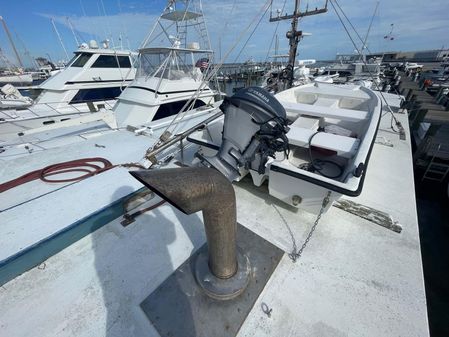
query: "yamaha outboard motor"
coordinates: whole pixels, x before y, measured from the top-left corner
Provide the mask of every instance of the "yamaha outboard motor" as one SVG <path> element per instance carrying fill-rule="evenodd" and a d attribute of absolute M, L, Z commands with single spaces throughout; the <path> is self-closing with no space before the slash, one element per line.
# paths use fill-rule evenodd
<path fill-rule="evenodd" d="M 251 87 L 240 90 L 230 98 L 226 97 L 220 107 L 225 114 L 222 141 L 221 146 L 216 156 L 202 158 L 222 173 L 231 181 L 239 177 L 239 168 L 256 170 L 259 174 L 264 174 L 268 157 L 274 157 L 276 152 L 284 152 L 288 156 L 288 141 L 286 135 L 288 129 L 285 109 L 271 93 L 259 87 Z"/>

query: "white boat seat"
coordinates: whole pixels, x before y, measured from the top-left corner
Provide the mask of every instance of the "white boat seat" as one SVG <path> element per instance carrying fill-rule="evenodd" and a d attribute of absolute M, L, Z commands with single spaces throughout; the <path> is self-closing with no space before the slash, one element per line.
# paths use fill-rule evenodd
<path fill-rule="evenodd" d="M 316 147 L 336 151 L 338 155 L 347 158 L 352 158 L 356 154 L 360 141 L 359 139 L 322 132 L 320 132 L 313 137 L 311 144 Z M 291 126 L 287 136 L 289 143 L 296 146 L 308 148 L 309 138 L 317 131 L 292 125 Z"/>
<path fill-rule="evenodd" d="M 283 101 L 279 101 L 285 109 L 287 113 L 303 114 L 311 116 L 333 118 L 347 121 L 356 122 L 363 121 L 369 118 L 369 111 L 347 109 L 343 109 L 331 107 L 326 107 L 308 104 L 300 103 L 295 103 Z"/>
<path fill-rule="evenodd" d="M 338 107 L 339 99 L 335 98 L 318 97 L 316 101 L 312 104 L 316 106 L 328 107 L 338 109 Z"/>

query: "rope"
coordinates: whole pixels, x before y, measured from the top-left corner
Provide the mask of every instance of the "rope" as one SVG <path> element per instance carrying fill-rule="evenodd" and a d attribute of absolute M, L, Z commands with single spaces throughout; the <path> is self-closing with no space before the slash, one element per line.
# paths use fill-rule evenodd
<path fill-rule="evenodd" d="M 244 44 L 241 49 L 237 56 L 234 60 L 234 63 L 236 63 L 247 44 L 250 40 L 258 27 L 260 24 L 262 20 L 265 16 L 269 8 L 268 6 L 263 14 L 260 18 L 253 30 Z"/>
<path fill-rule="evenodd" d="M 379 87 L 379 86 L 375 80 L 373 75 L 367 66 L 367 68 L 366 69 L 370 75 L 373 81 L 373 83 L 376 87 L 383 100 L 387 106 L 390 114 L 391 114 L 392 118 L 395 122 L 396 126 L 398 126 L 399 129 L 403 129 L 402 125 L 397 119 L 394 115 L 392 110 L 385 97 Z M 359 55 L 361 56 L 363 55 L 362 54 L 358 48 L 348 29 L 343 21 L 334 4 L 334 2 L 338 5 L 337 0 L 331 0 L 329 1 L 338 17 L 342 25 L 353 45 Z M 366 67 L 367 65 L 366 61 L 365 61 L 362 56 L 362 61 L 363 62 Z M 391 128 L 392 130 L 397 133 L 397 132 L 392 126 Z M 339 7 L 342 13 L 344 14 L 343 10 Z"/>
<path fill-rule="evenodd" d="M 270 54 L 272 45 L 275 37 L 277 33 L 278 28 L 280 23 L 280 21 L 278 21 L 276 25 L 276 27 L 270 43 L 270 44 L 265 60 L 265 62 L 268 62 L 269 54 Z M 287 0 L 284 0 L 283 7 L 282 5 L 281 14 L 282 12 L 283 14 L 286 3 Z M 269 6 L 272 7 L 272 4 Z"/>
<path fill-rule="evenodd" d="M 354 26 L 346 15 L 344 11 L 342 9 L 337 1 L 335 0 L 335 3 L 340 10 L 343 15 L 346 19 L 347 21 L 350 25 L 359 39 L 362 43 L 363 45 L 364 43 L 364 41 Z M 371 53 L 370 49 L 366 46 L 365 47 L 368 51 L 371 55 Z M 363 49 L 363 46 L 362 47 Z"/>
<path fill-rule="evenodd" d="M 97 157 L 85 158 L 59 163 L 47 166 L 41 169 L 36 170 L 4 183 L 0 184 L 0 193 L 23 184 L 39 179 L 44 182 L 51 183 L 62 183 L 79 181 L 106 171 L 115 167 L 129 167 L 144 168 L 143 166 L 137 163 L 131 163 L 114 165 L 105 158 Z M 49 177 L 70 172 L 79 172 L 82 174 L 76 177 L 61 179 L 51 179 Z"/>

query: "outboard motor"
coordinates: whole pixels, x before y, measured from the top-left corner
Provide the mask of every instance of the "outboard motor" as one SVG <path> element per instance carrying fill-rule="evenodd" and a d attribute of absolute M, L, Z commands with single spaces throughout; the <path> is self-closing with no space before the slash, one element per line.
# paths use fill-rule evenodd
<path fill-rule="evenodd" d="M 256 170 L 259 174 L 264 174 L 268 157 L 274 157 L 276 152 L 283 152 L 288 156 L 289 149 L 287 135 L 288 129 L 285 109 L 271 93 L 259 87 L 250 87 L 240 90 L 230 98 L 226 97 L 220 107 L 225 116 L 221 147 L 215 157 L 201 157 L 207 162 L 222 173 L 228 180 L 232 181 L 239 177 L 239 168 Z"/>

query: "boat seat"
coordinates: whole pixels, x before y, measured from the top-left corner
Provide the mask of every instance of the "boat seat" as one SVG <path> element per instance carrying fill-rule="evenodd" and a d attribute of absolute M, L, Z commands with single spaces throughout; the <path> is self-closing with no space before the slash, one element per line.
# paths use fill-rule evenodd
<path fill-rule="evenodd" d="M 334 151 L 340 156 L 346 158 L 352 158 L 356 154 L 360 141 L 359 139 L 350 137 L 342 136 L 324 132 L 320 132 L 313 137 L 312 142 L 312 146 Z M 291 145 L 308 148 L 309 139 L 316 131 L 314 130 L 296 126 L 297 125 L 291 125 L 287 137 Z"/>
<path fill-rule="evenodd" d="M 338 109 L 338 107 L 339 99 L 335 98 L 318 97 L 316 101 L 312 104 L 316 106 L 328 107 Z"/>
<path fill-rule="evenodd" d="M 285 109 L 287 113 L 292 113 L 312 116 L 321 117 L 333 118 L 346 121 L 357 122 L 363 121 L 369 118 L 369 112 L 361 110 L 343 109 L 331 107 L 326 107 L 308 104 L 300 103 L 294 103 L 290 102 L 280 101 L 280 102 Z"/>

